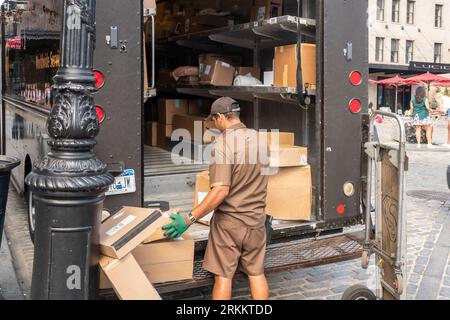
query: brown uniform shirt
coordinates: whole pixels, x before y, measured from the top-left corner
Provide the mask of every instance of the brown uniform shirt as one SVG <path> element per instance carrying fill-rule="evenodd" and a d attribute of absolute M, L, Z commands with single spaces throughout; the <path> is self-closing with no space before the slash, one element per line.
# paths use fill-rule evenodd
<path fill-rule="evenodd" d="M 218 186 L 229 186 L 230 190 L 229 194 L 224 201 L 215 211 L 215 217 L 219 220 L 222 218 L 230 217 L 242 222 L 245 226 L 253 228 L 262 227 L 265 223 L 265 204 L 267 192 L 268 176 L 264 174 L 264 170 L 265 166 L 260 162 L 259 144 L 257 132 L 248 128 L 242 123 L 233 126 L 224 132 L 215 141 L 212 152 L 212 162 L 210 166 L 211 189 Z"/>

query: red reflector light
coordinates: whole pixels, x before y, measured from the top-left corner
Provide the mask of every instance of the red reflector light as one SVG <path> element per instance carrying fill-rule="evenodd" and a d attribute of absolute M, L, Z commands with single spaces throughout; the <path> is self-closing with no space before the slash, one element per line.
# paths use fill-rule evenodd
<path fill-rule="evenodd" d="M 95 89 L 100 89 L 105 84 L 105 80 L 104 76 L 100 71 L 96 70 L 94 70 L 93 72 L 94 74 L 95 79 L 96 77 Z"/>
<path fill-rule="evenodd" d="M 362 74 L 358 71 L 353 71 L 350 75 L 349 77 L 351 84 L 355 86 L 360 86 L 358 85 L 362 84 Z"/>
<path fill-rule="evenodd" d="M 345 212 L 345 205 L 342 204 L 337 207 L 337 212 L 339 215 L 343 215 Z"/>
<path fill-rule="evenodd" d="M 104 110 L 100 106 L 96 106 L 96 112 L 99 123 L 102 123 L 105 119 L 105 114 Z"/>
<path fill-rule="evenodd" d="M 360 112 L 362 108 L 361 105 L 361 101 L 358 99 L 354 99 L 350 101 L 349 106 L 350 111 L 354 114 L 356 114 Z"/>

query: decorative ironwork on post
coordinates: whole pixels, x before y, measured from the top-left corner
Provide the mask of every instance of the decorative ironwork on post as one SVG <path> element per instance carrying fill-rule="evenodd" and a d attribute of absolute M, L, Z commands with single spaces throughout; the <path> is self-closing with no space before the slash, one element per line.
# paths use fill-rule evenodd
<path fill-rule="evenodd" d="M 61 43 L 61 65 L 54 79 L 54 104 L 46 126 L 51 139 L 49 143 L 51 150 L 26 178 L 26 182 L 33 194 L 36 216 L 35 253 L 33 272 L 31 299 L 92 299 L 96 297 L 98 252 L 98 230 L 105 192 L 115 179 L 106 171 L 106 165 L 97 159 L 93 150 L 96 143 L 94 139 L 99 132 L 99 122 L 97 118 L 93 96 L 95 80 L 93 73 L 93 60 L 95 40 L 95 14 L 96 0 L 64 0 L 63 29 Z"/>

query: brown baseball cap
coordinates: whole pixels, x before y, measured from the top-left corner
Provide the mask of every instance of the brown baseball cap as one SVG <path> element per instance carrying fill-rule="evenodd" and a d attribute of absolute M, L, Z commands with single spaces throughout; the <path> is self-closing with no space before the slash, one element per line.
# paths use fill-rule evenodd
<path fill-rule="evenodd" d="M 232 112 L 240 112 L 241 110 L 238 102 L 229 97 L 224 97 L 217 99 L 212 105 L 210 114 L 207 119 L 209 122 L 215 114 L 226 114 Z"/>

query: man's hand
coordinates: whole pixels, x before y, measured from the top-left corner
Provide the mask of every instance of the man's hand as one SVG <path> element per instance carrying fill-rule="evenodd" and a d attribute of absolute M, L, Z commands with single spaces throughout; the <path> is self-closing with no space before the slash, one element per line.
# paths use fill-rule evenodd
<path fill-rule="evenodd" d="M 166 225 L 161 229 L 166 230 L 165 235 L 169 238 L 177 238 L 181 236 L 190 226 L 190 222 L 186 214 L 172 214 L 171 217 L 174 221 L 171 223 Z"/>

